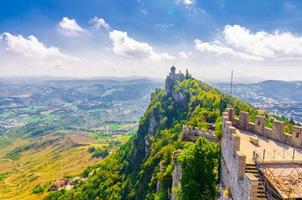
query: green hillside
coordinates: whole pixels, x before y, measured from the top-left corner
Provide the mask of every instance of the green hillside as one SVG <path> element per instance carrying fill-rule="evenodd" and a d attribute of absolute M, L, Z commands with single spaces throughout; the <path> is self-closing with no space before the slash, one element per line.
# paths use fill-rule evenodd
<path fill-rule="evenodd" d="M 19 80 L 0 78 L 0 199 L 11 200 L 39 200 L 48 195 L 49 188 L 58 181 L 67 178 L 71 180 L 78 177 L 86 168 L 100 161 L 107 154 L 115 151 L 120 145 L 125 144 L 132 135 L 136 133 L 139 119 L 143 114 L 149 103 L 151 93 L 156 87 L 161 87 L 162 83 L 154 80 L 140 79 L 105 79 L 85 80 L 77 79 L 67 80 L 55 79 L 51 80 L 35 78 L 29 79 L 23 78 Z"/>
<path fill-rule="evenodd" d="M 227 106 L 233 106 L 237 114 L 241 111 L 249 111 L 252 120 L 259 113 L 255 108 L 248 104 L 231 97 L 204 83 L 196 80 L 187 74 L 183 81 L 170 81 L 169 83 L 172 90 L 168 92 L 163 89 L 158 89 L 152 94 L 150 104 L 140 121 L 137 133 L 124 145 L 118 150 L 96 165 L 85 170 L 84 175 L 90 174 L 89 178 L 84 182 L 72 190 L 51 193 L 46 199 L 135 199 L 140 200 L 147 199 L 159 199 L 161 200 L 170 199 L 172 192 L 176 193 L 179 199 L 214 199 L 218 194 L 218 178 L 220 150 L 219 145 L 208 141 L 204 139 L 199 139 L 196 143 L 188 142 L 181 142 L 180 137 L 181 129 L 182 125 L 189 125 L 201 128 L 207 129 L 209 123 L 215 124 L 215 133 L 221 138 L 221 115 Z M 172 188 L 172 174 L 174 169 L 173 160 L 173 151 L 180 149 L 181 153 L 177 160 L 182 164 L 181 191 L 177 188 Z"/>

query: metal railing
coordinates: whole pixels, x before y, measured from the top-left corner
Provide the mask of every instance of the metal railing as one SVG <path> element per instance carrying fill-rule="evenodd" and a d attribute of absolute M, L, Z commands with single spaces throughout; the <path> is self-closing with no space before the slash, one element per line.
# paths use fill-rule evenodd
<path fill-rule="evenodd" d="M 265 161 L 269 162 L 270 161 L 301 161 L 302 163 L 302 153 L 298 151 L 295 149 L 285 149 L 285 148 L 282 150 L 271 149 L 270 151 L 266 149 L 258 150 L 253 151 L 256 152 L 263 162 Z"/>
<path fill-rule="evenodd" d="M 261 157 L 255 150 L 253 153 L 253 160 L 256 164 L 256 168 L 258 172 L 260 180 L 264 186 L 266 198 L 270 200 L 283 199 L 281 193 L 280 195 L 280 191 L 284 196 L 285 194 L 286 198 L 290 199 L 291 194 L 293 190 L 289 187 L 284 187 L 280 182 L 277 177 L 273 172 L 273 171 L 268 168 L 263 166 L 264 164 L 265 152 Z M 282 171 L 279 173 L 281 174 L 284 172 Z"/>

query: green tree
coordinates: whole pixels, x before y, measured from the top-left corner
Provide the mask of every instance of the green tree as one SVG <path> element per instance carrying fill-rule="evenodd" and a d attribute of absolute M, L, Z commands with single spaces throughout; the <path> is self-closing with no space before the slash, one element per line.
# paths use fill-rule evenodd
<path fill-rule="evenodd" d="M 216 144 L 209 142 L 203 138 L 201 138 L 195 143 L 190 143 L 188 148 L 184 149 L 179 158 L 182 168 L 181 186 L 182 188 L 182 200 L 207 200 L 214 199 L 217 195 L 218 170 L 219 160 L 219 148 Z"/>

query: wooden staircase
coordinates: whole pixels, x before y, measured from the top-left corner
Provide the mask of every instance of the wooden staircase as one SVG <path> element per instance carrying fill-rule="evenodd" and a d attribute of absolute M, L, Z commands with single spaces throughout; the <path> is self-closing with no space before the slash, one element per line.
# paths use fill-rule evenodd
<path fill-rule="evenodd" d="M 261 181 L 260 180 L 258 172 L 255 164 L 251 163 L 247 163 L 245 169 L 245 173 L 250 173 L 254 175 L 258 180 L 258 185 L 257 196 L 258 200 L 264 200 L 265 198 L 265 189 Z"/>

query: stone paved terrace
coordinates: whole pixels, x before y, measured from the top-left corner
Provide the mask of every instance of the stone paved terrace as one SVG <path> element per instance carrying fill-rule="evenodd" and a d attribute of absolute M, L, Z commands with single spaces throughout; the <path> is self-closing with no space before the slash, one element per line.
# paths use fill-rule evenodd
<path fill-rule="evenodd" d="M 235 117 L 232 109 L 229 109 L 227 113 L 225 113 L 226 120 L 230 120 L 232 125 L 236 127 L 235 135 L 239 136 L 239 151 L 241 154 L 246 156 L 246 163 L 254 163 L 253 158 L 254 151 L 257 155 L 257 161 L 261 166 L 261 170 L 264 174 L 267 180 L 278 192 L 282 199 L 302 199 L 302 127 L 293 126 L 293 134 L 284 133 L 284 124 L 279 121 L 273 121 L 273 129 L 264 127 L 264 116 L 257 116 L 255 123 L 249 122 L 249 114 L 245 112 L 240 112 L 239 119 Z"/>
<path fill-rule="evenodd" d="M 243 130 L 236 129 L 236 133 L 240 136 L 240 152 L 244 153 L 246 155 L 246 159 L 247 163 L 251 163 L 253 162 L 252 157 L 253 159 L 253 152 L 255 149 L 259 156 L 263 159 L 263 153 L 265 149 L 264 161 L 268 161 L 266 162 L 272 161 L 289 162 L 295 160 L 293 161 L 301 161 L 302 164 L 302 149 L 300 148 L 296 148 L 292 146 L 267 138 L 264 136 L 257 135 L 257 134 L 246 131 L 241 131 Z M 259 145 L 256 145 L 250 142 L 250 136 L 259 140 Z M 293 158 L 293 153 L 294 155 L 294 160 Z"/>
<path fill-rule="evenodd" d="M 264 166 L 267 172 L 266 176 L 275 187 L 278 191 L 280 195 L 282 195 L 284 199 L 288 199 L 288 197 L 295 198 L 302 198 L 302 149 L 291 146 L 256 134 L 246 131 L 238 130 L 237 128 L 236 132 L 240 137 L 240 151 L 246 155 L 246 163 L 253 163 L 253 151 L 256 151 L 259 156 L 263 159 L 264 157 Z M 250 140 L 250 136 L 259 140 L 259 145 L 254 145 Z"/>

